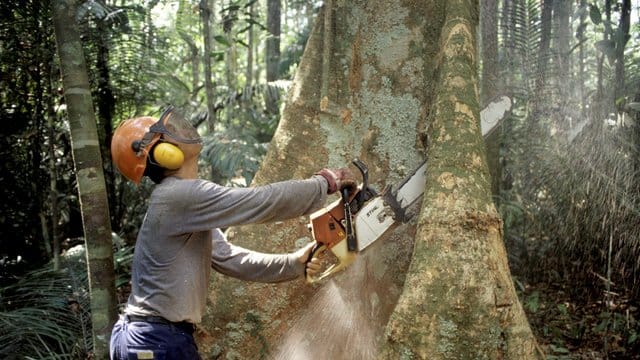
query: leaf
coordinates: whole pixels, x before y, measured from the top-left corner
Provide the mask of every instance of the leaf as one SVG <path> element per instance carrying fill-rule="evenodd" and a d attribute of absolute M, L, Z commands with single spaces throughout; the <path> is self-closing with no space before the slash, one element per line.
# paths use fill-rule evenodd
<path fill-rule="evenodd" d="M 225 37 L 221 35 L 216 35 L 215 37 L 214 35 L 214 40 L 220 44 L 224 45 L 228 47 L 231 45 Z"/>
<path fill-rule="evenodd" d="M 563 315 L 568 315 L 568 312 L 567 308 L 565 304 L 557 304 L 558 311 Z"/>
<path fill-rule="evenodd" d="M 221 9 L 220 12 L 220 13 L 224 13 L 226 11 L 230 12 L 239 10 L 240 8 L 240 6 L 236 4 L 232 4 L 228 6 Z"/>
<path fill-rule="evenodd" d="M 569 352 L 570 351 L 566 348 L 562 346 L 558 346 L 551 344 L 550 347 L 551 348 L 553 352 L 563 354 L 568 354 Z"/>
<path fill-rule="evenodd" d="M 250 0 L 250 2 L 249 0 L 245 6 L 244 4 L 244 8 L 248 8 L 250 7 L 258 1 L 256 0 Z"/>
<path fill-rule="evenodd" d="M 539 292 L 535 290 L 532 294 L 525 299 L 524 306 L 525 308 L 533 313 L 535 313 L 539 310 L 540 306 L 539 299 Z"/>
<path fill-rule="evenodd" d="M 225 52 L 223 51 L 215 51 L 211 53 L 211 57 L 216 61 L 223 61 L 224 59 Z"/>
<path fill-rule="evenodd" d="M 592 22 L 597 25 L 601 23 L 602 23 L 602 15 L 597 5 L 596 5 L 592 3 L 592 4 L 589 5 L 589 15 Z"/>

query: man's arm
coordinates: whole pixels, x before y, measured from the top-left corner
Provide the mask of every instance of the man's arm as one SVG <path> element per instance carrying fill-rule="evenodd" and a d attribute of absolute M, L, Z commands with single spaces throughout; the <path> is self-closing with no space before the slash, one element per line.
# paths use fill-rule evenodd
<path fill-rule="evenodd" d="M 328 183 L 322 176 L 314 176 L 306 180 L 294 180 L 275 183 L 263 186 L 248 188 L 234 188 L 221 186 L 211 182 L 199 180 L 193 184 L 191 195 L 184 199 L 185 213 L 189 214 L 189 219 L 184 223 L 180 231 L 185 232 L 205 231 L 213 228 L 222 228 L 253 223 L 264 223 L 289 219 L 309 214 L 321 207 L 326 202 Z"/>
<path fill-rule="evenodd" d="M 227 241 L 225 237 L 219 229 L 213 231 L 212 240 L 213 244 L 211 256 L 211 265 L 213 269 L 221 273 L 241 280 L 268 283 L 274 283 L 292 280 L 304 274 L 304 264 L 299 261 L 301 254 L 297 253 L 283 254 L 266 254 L 248 250 L 238 246 L 233 245 Z"/>

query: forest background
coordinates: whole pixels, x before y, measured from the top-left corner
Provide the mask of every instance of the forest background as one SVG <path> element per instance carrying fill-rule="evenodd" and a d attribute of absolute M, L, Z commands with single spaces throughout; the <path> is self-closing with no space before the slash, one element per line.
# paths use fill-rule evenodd
<path fill-rule="evenodd" d="M 536 336 L 550 358 L 637 358 L 640 351 L 638 297 L 640 290 L 640 156 L 640 55 L 640 22 L 637 1 L 482 0 L 479 39 L 482 105 L 506 95 L 512 102 L 510 113 L 486 140 L 488 160 L 493 177 L 494 200 L 504 220 L 504 237 L 513 279 Z M 148 181 L 138 188 L 123 180 L 112 168 L 108 148 L 113 130 L 121 120 L 140 114 L 157 114 L 170 103 L 188 112 L 205 137 L 203 176 L 224 184 L 243 186 L 251 182 L 278 124 L 283 97 L 296 68 L 321 3 L 307 1 L 243 0 L 117 1 L 78 1 L 76 19 L 83 44 L 93 98 L 107 189 L 119 302 L 125 301 L 132 249 L 151 185 Z M 0 150 L 0 189 L 4 201 L 0 205 L 0 355 L 83 358 L 92 350 L 91 322 L 85 258 L 78 246 L 84 243 L 70 133 L 55 44 L 50 1 L 7 0 L 0 4 L 0 101 L 3 126 Z"/>

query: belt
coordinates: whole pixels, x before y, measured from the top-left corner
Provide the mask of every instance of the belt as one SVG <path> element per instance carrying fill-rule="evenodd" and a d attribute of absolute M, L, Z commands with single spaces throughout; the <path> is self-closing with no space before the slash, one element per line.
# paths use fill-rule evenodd
<path fill-rule="evenodd" d="M 158 316 L 147 316 L 129 315 L 125 315 L 125 321 L 130 322 L 142 322 L 159 324 L 166 325 L 171 325 L 176 327 L 184 331 L 190 333 L 194 333 L 195 327 L 193 324 L 186 321 L 176 322 L 172 322 L 162 317 Z"/>

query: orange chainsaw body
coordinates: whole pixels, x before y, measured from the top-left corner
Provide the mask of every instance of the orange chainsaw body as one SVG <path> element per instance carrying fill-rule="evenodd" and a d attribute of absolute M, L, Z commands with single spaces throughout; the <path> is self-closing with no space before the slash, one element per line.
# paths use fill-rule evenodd
<path fill-rule="evenodd" d="M 319 275 L 314 277 L 307 275 L 307 281 L 311 283 L 319 281 L 328 276 L 345 268 L 355 261 L 357 252 L 349 251 L 347 243 L 347 232 L 345 228 L 345 207 L 344 200 L 340 199 L 315 212 L 310 215 L 310 227 L 313 237 L 317 244 L 312 251 L 310 257 L 317 257 L 326 251 L 331 252 L 335 257 L 338 260 Z M 349 196 L 351 202 L 359 191 L 356 191 Z"/>
<path fill-rule="evenodd" d="M 343 201 L 337 200 L 327 207 L 310 214 L 310 220 L 312 232 L 314 240 L 330 249 L 339 242 L 345 239 L 346 235 L 345 229 L 342 223 L 345 214 Z"/>
<path fill-rule="evenodd" d="M 346 238 L 345 219 L 345 207 L 344 200 L 340 199 L 333 202 L 327 206 L 311 214 L 309 218 L 310 220 L 311 229 L 314 240 L 330 249 L 338 243 Z M 362 190 L 359 188 L 348 196 L 350 203 Z"/>

